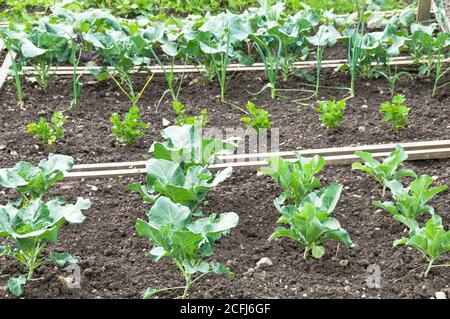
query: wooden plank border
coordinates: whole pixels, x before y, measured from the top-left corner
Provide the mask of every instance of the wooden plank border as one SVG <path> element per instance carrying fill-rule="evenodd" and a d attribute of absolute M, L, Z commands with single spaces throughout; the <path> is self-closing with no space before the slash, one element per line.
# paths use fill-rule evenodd
<path fill-rule="evenodd" d="M 327 165 L 345 165 L 360 160 L 354 153 L 359 150 L 372 153 L 374 157 L 379 159 L 388 156 L 398 143 L 402 145 L 409 157 L 408 160 L 421 160 L 450 158 L 450 140 L 444 140 L 440 141 L 397 143 L 373 145 L 344 147 L 317 149 L 301 150 L 297 152 L 304 157 L 311 157 L 315 155 L 323 156 L 327 161 Z M 72 171 L 66 174 L 66 178 L 70 179 L 111 177 L 140 175 L 146 173 L 146 161 L 136 161 L 134 162 L 103 163 L 75 165 Z M 230 167 L 244 169 L 254 169 L 267 165 L 267 159 L 273 156 L 280 156 L 289 161 L 296 161 L 296 156 L 294 151 L 287 152 L 262 153 L 248 154 L 240 154 L 224 156 L 219 156 L 219 162 L 208 167 L 214 170 Z"/>
<path fill-rule="evenodd" d="M 238 64 L 230 64 L 227 68 L 227 72 L 241 72 L 264 71 L 264 65 L 259 63 L 252 66 L 246 66 Z M 173 73 L 199 73 L 204 72 L 204 67 L 192 65 L 178 65 L 174 67 Z M 52 74 L 62 76 L 69 76 L 73 75 L 73 67 L 67 66 L 62 67 L 51 67 L 49 72 Z M 160 66 L 152 66 L 145 69 L 134 68 L 130 73 L 141 73 L 145 74 L 152 73 L 161 75 L 165 73 Z M 397 57 L 399 58 L 394 58 L 387 64 L 392 65 L 401 66 L 414 65 L 416 62 L 408 57 Z M 294 63 L 294 67 L 301 69 L 313 69 L 317 67 L 317 61 L 302 61 Z M 330 60 L 328 61 L 323 61 L 321 67 L 324 68 L 338 68 L 346 63 L 346 60 Z M 85 67 L 77 67 L 77 75 L 91 75 L 91 68 Z M 31 66 L 23 66 L 23 72 L 29 74 L 36 74 L 36 71 Z M 450 63 L 450 57 L 441 61 L 444 63 Z M 114 67 L 108 67 L 108 70 L 114 72 Z M 172 66 L 163 66 L 167 71 Z M 425 59 L 420 60 L 424 61 Z"/>

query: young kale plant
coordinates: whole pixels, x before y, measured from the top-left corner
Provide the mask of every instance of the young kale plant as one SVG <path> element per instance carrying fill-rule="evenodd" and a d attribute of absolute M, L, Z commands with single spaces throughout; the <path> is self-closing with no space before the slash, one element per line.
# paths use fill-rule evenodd
<path fill-rule="evenodd" d="M 135 227 L 139 235 L 148 238 L 150 243 L 153 247 L 149 254 L 153 262 L 157 262 L 163 257 L 169 257 L 174 263 L 185 280 L 185 285 L 160 289 L 148 288 L 144 294 L 144 299 L 150 298 L 156 294 L 164 291 L 177 290 L 183 290 L 182 298 L 187 299 L 191 285 L 207 275 L 212 273 L 225 275 L 233 279 L 234 275 L 229 268 L 219 263 L 208 263 L 204 259 L 214 254 L 214 243 L 236 226 L 239 220 L 238 214 L 231 212 L 218 215 L 212 214 L 208 217 L 198 219 L 193 221 L 193 216 L 191 211 L 188 207 L 174 203 L 168 197 L 160 197 L 147 214 L 148 222 L 141 219 L 137 220 Z"/>
<path fill-rule="evenodd" d="M 120 114 L 114 113 L 110 116 L 110 120 L 112 124 L 112 134 L 120 144 L 125 144 L 131 146 L 140 138 L 144 137 L 143 131 L 148 128 L 148 124 L 144 123 L 140 121 L 140 113 L 139 109 L 137 105 L 133 105 L 125 115 L 122 120 Z"/>
<path fill-rule="evenodd" d="M 372 154 L 364 151 L 357 151 L 355 154 L 366 162 L 363 163 L 357 162 L 353 163 L 352 168 L 354 170 L 360 170 L 365 172 L 374 177 L 383 186 L 382 197 L 384 198 L 388 181 L 397 180 L 401 177 L 412 177 L 417 178 L 416 173 L 409 169 L 399 169 L 400 165 L 409 157 L 401 146 L 397 145 L 394 151 L 380 163 L 380 162 L 373 158 Z"/>
<path fill-rule="evenodd" d="M 157 159 L 153 158 L 148 161 L 146 166 L 147 172 L 147 182 L 145 186 L 138 183 L 130 184 L 126 189 L 138 192 L 142 195 L 144 202 L 155 202 L 159 197 L 164 196 L 169 198 L 174 202 L 187 206 L 196 214 L 202 213 L 197 210 L 206 197 L 207 193 L 226 179 L 232 175 L 232 168 L 230 167 L 223 170 L 214 175 L 204 167 L 199 165 L 190 166 L 185 172 L 181 163 L 163 159 Z"/>
<path fill-rule="evenodd" d="M 337 102 L 333 100 L 334 101 L 322 101 L 318 103 L 317 113 L 320 113 L 320 119 L 325 127 L 330 128 L 334 128 L 340 124 L 343 120 L 343 116 L 342 111 L 345 109 L 346 105 L 345 99 Z"/>
<path fill-rule="evenodd" d="M 19 199 L 9 202 L 4 206 L 0 204 L 0 237 L 7 238 L 8 244 L 0 247 L 0 255 L 5 255 L 14 258 L 26 267 L 28 274 L 17 277 L 13 277 L 8 280 L 8 288 L 14 296 L 21 296 L 23 292 L 23 285 L 32 278 L 34 271 L 43 264 L 47 262 L 53 262 L 60 266 L 64 266 L 67 262 L 76 263 L 77 259 L 68 253 L 52 253 L 46 258 L 42 256 L 45 248 L 49 243 L 57 241 L 60 229 L 65 222 L 74 223 L 81 223 L 85 218 L 81 211 L 90 207 L 90 201 L 78 197 L 76 204 L 66 204 L 63 198 L 51 199 L 45 203 L 44 197 L 55 183 L 63 180 L 65 173 L 73 168 L 73 160 L 70 156 L 58 155 L 50 155 L 47 160 L 42 160 L 37 167 L 27 162 L 19 162 L 13 168 L 0 170 L 0 186 L 15 189 L 20 195 Z"/>
<path fill-rule="evenodd" d="M 172 106 L 174 110 L 178 116 L 175 120 L 175 124 L 179 126 L 188 125 L 192 124 L 193 125 L 199 128 L 204 128 L 208 123 L 207 109 L 203 109 L 200 111 L 200 115 L 191 117 L 185 117 L 186 111 L 185 105 L 178 101 L 174 101 L 172 105 Z"/>
<path fill-rule="evenodd" d="M 15 206 L 14 203 L 9 203 L 5 206 L 0 206 L 0 236 L 5 238 L 13 244 L 0 247 L 0 255 L 5 255 L 15 259 L 26 267 L 27 271 L 27 275 L 22 275 L 18 277 L 11 277 L 8 281 L 8 287 L 11 293 L 16 296 L 21 296 L 23 293 L 23 285 L 28 281 L 32 279 L 34 271 L 46 262 L 53 262 L 59 266 L 64 266 L 67 262 L 72 263 L 77 263 L 77 258 L 67 253 L 53 253 L 47 258 L 42 256 L 44 250 L 50 242 L 57 242 L 60 229 L 66 222 L 79 224 L 84 221 L 85 217 L 80 211 L 89 208 L 91 204 L 89 200 L 78 198 L 76 204 L 66 204 L 63 199 L 59 198 L 45 202 L 40 199 L 36 199 L 30 202 L 25 206 Z"/>
<path fill-rule="evenodd" d="M 441 217 L 434 213 L 426 223 L 425 227 L 420 227 L 416 221 L 412 219 L 408 219 L 410 230 L 409 237 L 403 238 L 394 242 L 394 246 L 404 245 L 412 247 L 420 251 L 426 258 L 428 262 L 428 266 L 424 273 L 425 278 L 433 267 L 450 267 L 450 264 L 434 265 L 435 261 L 439 259 L 441 256 L 450 251 L 450 231 L 446 231 L 443 226 Z"/>
<path fill-rule="evenodd" d="M 168 127 L 162 131 L 162 137 L 167 140 L 163 142 L 154 142 L 151 147 L 150 151 L 156 159 L 163 159 L 180 163 L 185 171 L 191 166 L 198 165 L 205 167 L 216 162 L 219 155 L 233 154 L 237 145 L 232 138 L 221 140 L 206 136 L 203 136 L 200 128 L 190 124 L 191 125 L 173 126 Z"/>
<path fill-rule="evenodd" d="M 51 123 L 48 123 L 42 116 L 37 123 L 31 123 L 26 126 L 26 132 L 29 133 L 34 134 L 34 138 L 37 140 L 41 140 L 45 146 L 50 147 L 54 145 L 57 140 L 64 138 L 63 126 L 67 120 L 67 116 L 64 116 L 62 112 L 55 112 L 51 119 Z"/>
<path fill-rule="evenodd" d="M 322 170 L 326 162 L 324 158 L 319 156 L 315 156 L 310 159 L 305 158 L 297 154 L 298 160 L 294 162 L 290 162 L 280 157 L 273 157 L 268 160 L 270 166 L 260 168 L 258 173 L 268 175 L 274 179 L 279 185 L 283 191 L 278 200 L 281 203 L 288 199 L 292 200 L 295 204 L 297 206 L 312 192 L 316 190 L 320 187 L 320 181 L 315 175 Z"/>
<path fill-rule="evenodd" d="M 402 184 L 397 180 L 393 180 L 386 183 L 387 186 L 390 190 L 394 200 L 394 202 L 386 202 L 382 203 L 379 201 L 374 201 L 373 204 L 387 211 L 395 216 L 399 214 L 407 218 L 416 219 L 423 213 L 428 213 L 433 215 L 434 211 L 433 207 L 427 204 L 434 196 L 443 191 L 449 189 L 446 185 L 435 187 L 430 187 L 433 181 L 432 177 L 426 175 L 422 175 L 411 183 L 410 187 L 404 188 Z"/>
<path fill-rule="evenodd" d="M 397 130 L 403 129 L 408 122 L 409 122 L 408 115 L 411 109 L 404 104 L 406 100 L 403 95 L 397 95 L 393 97 L 392 103 L 388 101 L 384 103 L 380 106 L 380 110 L 384 116 L 384 121 L 391 123 L 393 128 Z"/>
<path fill-rule="evenodd" d="M 325 254 L 324 242 L 331 239 L 336 239 L 341 242 L 345 247 L 349 248 L 353 246 L 352 242 L 346 230 L 342 228 L 338 220 L 330 216 L 334 210 L 339 199 L 342 189 L 342 185 L 338 184 L 331 184 L 330 186 L 317 192 L 309 193 L 298 206 L 291 205 L 281 206 L 278 200 L 275 200 L 275 205 L 277 209 L 282 215 L 276 223 L 287 224 L 290 228 L 278 227 L 268 239 L 273 240 L 279 237 L 288 237 L 298 242 L 301 246 L 305 247 L 304 258 L 306 259 L 310 251 L 313 257 L 319 259 Z"/>
<path fill-rule="evenodd" d="M 268 111 L 267 111 L 262 108 L 257 108 L 253 102 L 248 102 L 246 106 L 249 113 L 247 116 L 241 118 L 241 122 L 245 122 L 247 126 L 252 128 L 259 134 L 262 129 L 267 129 L 272 127 L 272 122 L 269 121 L 271 116 Z"/>
<path fill-rule="evenodd" d="M 43 198 L 54 184 L 63 180 L 64 178 L 64 174 L 72 169 L 74 162 L 72 157 L 64 155 L 55 155 L 51 154 L 48 158 L 40 161 L 37 167 L 28 162 L 23 161 L 16 164 L 13 168 L 7 169 L 0 169 L 0 186 L 7 188 L 15 189 L 20 194 L 20 198 L 17 202 L 17 206 L 24 207 L 36 199 L 43 199 Z"/>

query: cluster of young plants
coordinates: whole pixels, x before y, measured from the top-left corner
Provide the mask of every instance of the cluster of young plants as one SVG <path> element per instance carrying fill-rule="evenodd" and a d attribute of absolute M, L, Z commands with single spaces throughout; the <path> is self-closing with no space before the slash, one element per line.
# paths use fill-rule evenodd
<path fill-rule="evenodd" d="M 328 128 L 334 128 L 338 126 L 342 122 L 343 118 L 342 111 L 346 108 L 346 104 L 345 100 L 336 101 L 334 100 L 332 101 L 322 101 L 318 103 L 317 112 L 320 113 L 320 119 L 323 125 Z"/>
<path fill-rule="evenodd" d="M 35 139 L 41 141 L 45 146 L 49 147 L 53 146 L 56 142 L 64 137 L 64 133 L 63 126 L 67 121 L 67 117 L 61 112 L 55 112 L 51 119 L 51 123 L 48 123 L 42 116 L 37 123 L 31 123 L 26 126 L 26 132 L 33 134 Z"/>
<path fill-rule="evenodd" d="M 140 111 L 137 105 L 133 105 L 129 110 L 122 118 L 118 113 L 113 113 L 110 117 L 110 121 L 112 124 L 112 136 L 117 140 L 118 144 L 125 144 L 129 146 L 134 145 L 137 140 L 144 137 L 144 130 L 148 128 L 148 124 L 140 121 Z"/>
<path fill-rule="evenodd" d="M 292 163 L 280 157 L 269 158 L 269 166 L 260 168 L 259 173 L 268 175 L 274 179 L 283 190 L 281 194 L 274 202 L 275 207 L 282 214 L 277 223 L 286 225 L 286 227 L 277 227 L 268 240 L 273 240 L 280 237 L 287 237 L 297 241 L 304 249 L 304 258 L 306 259 L 310 252 L 314 258 L 320 259 L 325 253 L 324 242 L 333 239 L 337 240 L 350 249 L 353 244 L 347 231 L 342 227 L 337 219 L 331 216 L 339 200 L 342 189 L 342 184 L 331 184 L 326 187 L 321 187 L 320 181 L 316 176 L 323 168 L 326 162 L 323 157 L 318 156 L 308 159 L 297 154 L 298 160 Z"/>
<path fill-rule="evenodd" d="M 409 229 L 409 236 L 395 241 L 394 246 L 404 245 L 412 247 L 419 250 L 429 262 L 424 274 L 425 278 L 433 267 L 449 267 L 449 264 L 435 265 L 435 263 L 441 256 L 450 251 L 450 230 L 445 230 L 442 223 L 442 219 L 428 203 L 436 195 L 448 189 L 446 185 L 431 187 L 433 180 L 432 176 L 424 175 L 418 177 L 416 173 L 408 169 L 400 169 L 399 165 L 408 158 L 401 146 L 397 145 L 396 149 L 381 163 L 373 159 L 372 155 L 368 153 L 362 153 L 356 154 L 366 161 L 363 166 L 361 163 L 354 163 L 352 168 L 364 171 L 375 177 L 383 186 L 383 198 L 386 187 L 390 190 L 392 201 L 384 201 L 374 200 L 373 204 L 392 214 L 393 218 L 407 226 Z M 400 180 L 401 177 L 411 177 L 415 179 L 406 188 Z M 418 219 L 424 214 L 431 215 L 423 227 L 419 224 Z"/>
<path fill-rule="evenodd" d="M 186 115 L 187 110 L 183 103 L 182 103 L 178 101 L 174 101 L 172 105 L 172 107 L 176 113 L 177 114 L 177 118 L 175 120 L 175 124 L 179 126 L 188 125 L 192 124 L 193 125 L 199 128 L 203 128 L 208 124 L 208 120 L 209 118 L 207 114 L 207 109 L 202 109 L 200 110 L 200 114 L 198 116 L 194 116 L 188 117 Z"/>
<path fill-rule="evenodd" d="M 405 128 L 409 121 L 408 116 L 411 109 L 405 105 L 406 99 L 404 95 L 399 94 L 393 97 L 392 102 L 387 101 L 380 106 L 380 111 L 384 114 L 383 120 L 390 123 L 393 129 L 398 130 Z"/>
<path fill-rule="evenodd" d="M 46 247 L 50 244 L 57 242 L 61 228 L 66 223 L 81 224 L 85 218 L 81 211 L 88 209 L 91 205 L 90 201 L 79 197 L 75 204 L 69 204 L 61 197 L 50 197 L 49 192 L 54 184 L 64 179 L 64 174 L 72 169 L 74 163 L 71 157 L 63 155 L 50 155 L 47 160 L 42 160 L 36 167 L 27 162 L 20 162 L 10 169 L 0 169 L 0 186 L 5 188 L 14 189 L 18 195 L 17 199 L 8 201 L 5 205 L 0 205 L 0 237 L 6 238 L 6 245 L 0 246 L 0 256 L 10 257 L 18 261 L 26 269 L 26 274 L 9 278 L 7 284 L 10 292 L 16 296 L 22 296 L 24 292 L 23 285 L 32 280 L 34 272 L 42 265 L 51 262 L 61 267 L 68 263 L 77 263 L 77 258 L 66 252 L 53 252 L 49 254 Z"/>
<path fill-rule="evenodd" d="M 218 214 L 212 213 L 205 217 L 202 211 L 208 193 L 231 175 L 232 169 L 228 168 L 214 174 L 207 169 L 209 165 L 215 161 L 220 154 L 229 154 L 234 152 L 235 144 L 229 141 L 203 137 L 198 126 L 192 124 L 180 126 L 172 126 L 165 129 L 162 134 L 166 141 L 161 143 L 156 141 L 151 148 L 153 156 L 147 163 L 147 177 L 146 184 L 134 183 L 128 186 L 128 190 L 139 192 L 145 202 L 154 203 L 147 215 L 148 221 L 138 219 L 136 223 L 136 229 L 139 235 L 148 238 L 150 243 L 153 247 L 149 255 L 155 263 L 163 257 L 167 257 L 171 259 L 186 282 L 181 286 L 157 289 L 149 287 L 144 294 L 145 299 L 149 298 L 160 292 L 172 290 L 182 290 L 182 299 L 188 297 L 191 285 L 207 275 L 212 273 L 225 275 L 231 278 L 235 276 L 229 268 L 222 264 L 206 261 L 214 254 L 215 242 L 223 236 L 228 235 L 231 229 L 237 225 L 239 218 L 237 214 L 233 212 Z"/>
<path fill-rule="evenodd" d="M 162 20 L 150 17 L 140 17 L 136 19 L 122 19 L 100 9 L 89 9 L 81 12 L 76 0 L 54 4 L 51 14 L 36 22 L 23 25 L 11 24 L 9 28 L 0 30 L 0 35 L 8 50 L 18 53 L 18 58 L 12 65 L 10 70 L 15 79 L 19 102 L 23 101 L 20 78 L 24 65 L 32 65 L 37 71 L 36 81 L 46 88 L 50 75 L 50 66 L 57 66 L 69 63 L 77 68 L 80 62 L 85 63 L 100 80 L 111 78 L 134 106 L 146 89 L 151 79 L 151 73 L 141 89 L 136 88 L 131 72 L 148 70 L 149 66 L 159 65 L 164 74 L 173 100 L 177 102 L 181 85 L 175 89 L 174 63 L 199 65 L 209 80 L 217 78 L 221 91 L 221 99 L 224 100 L 228 81 L 227 66 L 233 62 L 249 65 L 262 60 L 268 82 L 261 91 L 270 87 L 272 97 L 276 98 L 278 76 L 281 72 L 285 80 L 291 75 L 300 74 L 293 64 L 314 55 L 317 62 L 316 78 L 311 91 L 311 97 L 318 97 L 321 88 L 320 77 L 323 53 L 326 48 L 340 42 L 347 46 L 350 61 L 341 69 L 349 70 L 352 76 L 351 92 L 354 96 L 356 76 L 387 76 L 392 91 L 395 83 L 405 72 L 390 69 L 390 63 L 393 57 L 405 52 L 414 57 L 424 75 L 435 77 L 434 93 L 446 86 L 445 77 L 449 70 L 443 62 L 450 52 L 450 34 L 436 31 L 435 26 L 425 27 L 414 24 L 414 10 L 407 11 L 401 15 L 383 19 L 369 8 L 359 5 L 355 13 L 345 18 L 299 3 L 295 14 L 289 14 L 283 2 L 260 1 L 260 7 L 240 14 L 228 12 L 204 17 L 192 16 Z M 81 86 L 79 78 L 74 70 L 73 105 L 77 104 Z M 365 26 L 375 22 L 379 23 L 381 31 L 369 31 Z M 160 52 L 172 61 L 171 66 L 165 66 Z"/>
<path fill-rule="evenodd" d="M 247 102 L 246 108 L 248 112 L 247 116 L 241 118 L 241 122 L 245 123 L 249 127 L 253 129 L 259 134 L 262 129 L 267 129 L 271 128 L 273 123 L 270 120 L 271 115 L 269 114 L 270 113 L 262 108 L 257 108 L 253 102 Z"/>

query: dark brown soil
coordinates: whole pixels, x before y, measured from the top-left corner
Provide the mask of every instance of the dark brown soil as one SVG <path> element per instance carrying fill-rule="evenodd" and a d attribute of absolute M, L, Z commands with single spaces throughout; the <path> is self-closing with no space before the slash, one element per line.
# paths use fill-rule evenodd
<path fill-rule="evenodd" d="M 17 106 L 14 86 L 9 82 L 0 94 L 0 146 L 0 167 L 10 166 L 20 160 L 36 161 L 50 153 L 60 153 L 74 156 L 77 163 L 137 160 L 146 157 L 148 148 L 154 140 L 159 140 L 163 117 L 173 123 L 175 115 L 169 98 L 165 98 L 156 111 L 156 104 L 167 87 L 163 77 L 156 77 L 139 102 L 143 119 L 150 124 L 144 138 L 133 147 L 114 147 L 109 118 L 112 112 L 125 113 L 131 104 L 111 81 L 96 82 L 86 77 L 79 105 L 66 113 L 69 122 L 65 125 L 65 139 L 52 148 L 45 148 L 24 130 L 27 123 L 35 122 L 42 116 L 49 120 L 54 111 L 67 109 L 71 101 L 72 88 L 70 80 L 53 80 L 46 91 L 30 83 L 24 83 L 25 103 L 23 110 Z M 397 92 L 405 95 L 411 108 L 410 123 L 406 129 L 399 131 L 392 130 L 389 124 L 382 121 L 382 115 L 379 110 L 380 104 L 391 99 L 385 79 L 359 80 L 356 97 L 348 101 L 344 121 L 338 128 L 331 130 L 322 126 L 313 101 L 306 101 L 307 105 L 300 105 L 292 101 L 308 96 L 303 92 L 291 92 L 279 91 L 279 99 L 271 100 L 269 90 L 255 96 L 247 92 L 258 92 L 266 82 L 262 73 L 236 73 L 230 81 L 226 96 L 227 101 L 244 108 L 249 99 L 269 111 L 272 116 L 273 127 L 280 129 L 280 150 L 286 150 L 388 142 L 445 139 L 450 138 L 450 100 L 449 91 L 442 90 L 436 98 L 431 97 L 432 83 L 426 79 L 418 79 L 414 82 L 406 81 L 398 83 Z M 187 108 L 190 116 L 198 114 L 201 108 L 208 108 L 209 126 L 223 129 L 245 127 L 239 120 L 245 114 L 228 103 L 222 104 L 219 97 L 220 91 L 217 83 L 205 83 L 200 76 L 192 75 L 185 79 L 180 98 Z M 329 71 L 323 73 L 322 85 L 348 87 L 349 79 L 346 74 Z M 280 88 L 302 88 L 304 80 L 291 77 L 287 83 L 280 82 Z M 348 95 L 347 91 L 323 89 L 324 98 L 341 98 Z M 136 87 L 140 87 L 144 79 L 138 78 Z"/>
<path fill-rule="evenodd" d="M 380 197 L 380 186 L 365 175 L 353 171 L 347 166 L 326 168 L 320 178 L 324 185 L 334 182 L 344 183 L 345 189 L 334 215 L 348 231 L 356 247 L 352 249 L 338 248 L 335 241 L 326 243 L 326 255 L 320 260 L 302 260 L 303 249 L 293 241 L 285 238 L 270 242 L 266 240 L 274 229 L 278 214 L 273 206 L 273 200 L 280 191 L 273 181 L 265 176 L 257 177 L 255 172 L 245 171 L 235 171 L 233 176 L 208 196 L 209 206 L 204 212 L 234 211 L 241 217 L 238 226 L 218 243 L 213 259 L 228 264 L 236 274 L 235 280 L 217 276 L 208 277 L 192 286 L 191 298 L 411 298 L 431 298 L 436 291 L 449 291 L 450 273 L 446 268 L 434 268 L 426 279 L 421 276 L 426 263 L 420 252 L 405 247 L 393 248 L 392 242 L 404 235 L 404 227 L 393 220 L 389 214 L 372 206 L 371 201 Z M 69 251 L 79 257 L 81 270 L 81 289 L 69 289 L 59 281 L 57 277 L 69 275 L 63 270 L 49 265 L 42 266 L 35 274 L 36 279 L 26 286 L 26 298 L 140 298 L 142 293 L 149 287 L 159 288 L 180 285 L 182 281 L 173 264 L 168 259 L 153 264 L 146 255 L 150 248 L 145 239 L 137 236 L 133 225 L 137 218 L 144 218 L 149 206 L 143 204 L 138 194 L 124 192 L 124 186 L 130 183 L 132 179 L 102 179 L 96 180 L 67 182 L 56 187 L 53 195 L 63 195 L 72 202 L 79 196 L 90 198 L 93 204 L 84 223 L 80 225 L 67 225 L 62 229 L 60 241 L 48 250 Z M 450 184 L 450 160 L 409 163 L 408 166 L 419 173 L 432 175 L 437 179 L 436 184 Z M 8 276 L 20 274 L 23 270 L 17 263 L 1 257 L 0 286 L 4 286 Z M 440 214 L 448 228 L 450 219 L 448 193 L 443 193 L 431 202 Z M 368 266 L 375 264 L 381 268 L 381 289 L 369 288 L 366 283 Z M 249 272 L 262 257 L 270 258 L 274 266 Z M 177 297 L 177 293 L 160 294 L 160 298 Z M 6 290 L 0 292 L 1 299 L 10 297 Z M 450 262 L 448 256 L 438 263 Z M 98 187 L 97 191 L 92 191 L 92 186 Z"/>

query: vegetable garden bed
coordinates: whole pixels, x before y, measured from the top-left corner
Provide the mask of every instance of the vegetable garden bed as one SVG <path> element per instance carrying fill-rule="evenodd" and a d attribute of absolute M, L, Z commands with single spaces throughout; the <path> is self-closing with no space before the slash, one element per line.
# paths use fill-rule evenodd
<path fill-rule="evenodd" d="M 0 31 L 6 50 L 17 55 L 16 59 L 5 58 L 0 73 L 0 195 L 0 279 L 0 297 L 57 298 L 331 298 L 427 298 L 450 293 L 448 268 L 450 247 L 449 200 L 445 192 L 450 181 L 450 99 L 449 90 L 450 36 L 440 24 L 422 25 L 414 22 L 416 13 L 412 8 L 389 13 L 365 11 L 357 1 L 354 15 L 342 16 L 305 6 L 292 15 L 286 13 L 282 3 L 272 6 L 261 0 L 261 7 L 239 15 L 223 13 L 216 16 L 175 18 L 165 23 L 150 18 L 122 19 L 100 10 L 81 11 L 77 3 L 56 4 L 49 15 L 23 26 L 12 24 Z M 250 166 L 258 171 L 213 166 L 221 156 L 233 156 L 240 142 L 248 153 L 254 151 L 245 140 L 235 141 L 201 136 L 201 128 L 213 128 L 229 137 L 236 132 L 269 133 L 271 155 Z M 139 165 L 139 173 L 147 172 L 147 177 L 128 174 L 114 178 L 77 179 L 79 164 L 145 161 Z M 383 154 L 352 149 L 345 154 L 354 166 L 331 166 L 342 162 L 312 154 L 312 149 L 382 144 Z M 68 276 L 49 262 L 62 266 L 78 263 L 80 272 Z M 287 160 L 272 152 L 311 149 L 307 155 L 291 152 Z M 410 146 L 413 141 L 434 141 L 426 147 Z M 82 285 L 73 290 L 73 278 Z"/>
<path fill-rule="evenodd" d="M 421 276 L 425 266 L 421 255 L 408 249 L 399 249 L 392 247 L 392 243 L 404 231 L 404 226 L 392 222 L 392 217 L 373 206 L 371 200 L 379 197 L 379 186 L 371 179 L 360 173 L 352 172 L 349 166 L 326 168 L 320 177 L 324 185 L 334 182 L 344 183 L 345 189 L 335 214 L 351 235 L 356 246 L 352 249 L 340 248 L 336 254 L 337 243 L 333 242 L 326 246 L 328 253 L 319 261 L 311 259 L 306 261 L 302 259 L 303 250 L 293 241 L 281 239 L 271 242 L 267 241 L 278 217 L 273 206 L 273 201 L 279 192 L 277 185 L 268 177 L 257 177 L 255 172 L 236 170 L 232 177 L 209 195 L 207 211 L 234 211 L 240 215 L 240 222 L 232 235 L 220 241 L 214 259 L 226 263 L 237 274 L 234 280 L 212 276 L 194 285 L 191 298 L 400 298 L 431 298 L 436 291 L 447 290 L 450 277 L 448 270 L 436 268 L 426 279 Z M 54 248 L 61 251 L 69 251 L 78 257 L 82 273 L 81 289 L 68 289 L 58 276 L 67 276 L 62 270 L 55 271 L 54 266 L 45 266 L 36 273 L 36 278 L 43 278 L 29 283 L 26 289 L 27 298 L 139 298 L 148 286 L 175 286 L 182 283 L 182 279 L 174 270 L 174 265 L 167 260 L 154 263 L 145 254 L 148 250 L 147 239 L 138 237 L 133 230 L 136 218 L 143 218 L 150 205 L 143 205 L 139 195 L 124 191 L 125 186 L 137 179 L 120 179 L 103 179 L 84 181 L 67 181 L 55 188 L 53 195 L 63 195 L 72 201 L 78 196 L 90 198 L 93 204 L 84 224 L 69 227 L 61 234 L 61 244 Z M 406 163 L 408 167 L 414 169 L 417 173 L 435 176 L 439 185 L 450 184 L 450 160 L 436 160 Z M 378 263 L 382 270 L 381 289 L 367 289 L 367 266 Z M 449 197 L 444 195 L 436 198 L 432 204 L 442 215 L 445 227 L 449 226 Z M 8 260 L 2 260 L 0 285 L 4 285 L 7 277 L 17 274 L 17 264 Z M 250 271 L 262 257 L 270 258 L 274 266 Z M 176 297 L 178 293 L 166 293 L 159 297 Z M 448 257 L 441 259 L 442 264 L 449 261 Z M 99 187 L 95 192 L 92 186 Z"/>
<path fill-rule="evenodd" d="M 6 147 L 1 150 L 0 167 L 8 167 L 20 160 L 38 161 L 49 153 L 66 154 L 73 156 L 77 163 L 82 163 L 142 160 L 148 157 L 148 149 L 152 142 L 160 139 L 163 118 L 170 120 L 176 116 L 169 102 L 160 106 L 156 112 L 156 104 L 166 88 L 164 78 L 154 77 L 151 87 L 143 96 L 141 100 L 143 120 L 151 124 L 143 140 L 133 147 L 114 147 L 114 140 L 110 135 L 110 127 L 109 116 L 114 112 L 121 114 L 127 111 L 129 105 L 125 99 L 111 82 L 101 82 L 87 85 L 82 92 L 82 104 L 65 113 L 70 117 L 65 129 L 66 142 L 57 144 L 50 148 L 45 148 L 35 141 L 24 129 L 26 124 L 37 121 L 40 116 L 50 116 L 55 111 L 66 109 L 70 101 L 71 86 L 63 80 L 53 82 L 47 91 L 28 83 L 24 90 L 28 92 L 23 109 L 18 108 L 15 99 L 15 91 L 12 85 L 5 87 L 0 99 L 0 105 L 4 111 L 1 120 L 0 139 Z M 400 131 L 392 131 L 388 123 L 383 122 L 378 106 L 390 98 L 384 79 L 358 81 L 358 95 L 349 101 L 345 112 L 343 125 L 331 130 L 323 127 L 314 108 L 295 104 L 291 100 L 305 95 L 297 93 L 282 93 L 288 97 L 274 101 L 270 100 L 270 93 L 266 92 L 255 97 L 246 91 L 256 92 L 264 83 L 263 73 L 237 73 L 229 86 L 228 99 L 243 107 L 249 99 L 263 107 L 272 115 L 271 120 L 280 131 L 280 150 L 288 150 L 367 144 L 445 139 L 450 139 L 449 117 L 450 107 L 450 95 L 445 91 L 436 98 L 430 98 L 432 83 L 425 80 L 399 82 L 398 91 L 405 95 L 412 110 L 408 127 Z M 220 88 L 216 85 L 207 84 L 195 75 L 190 75 L 186 81 L 181 96 L 191 115 L 199 114 L 201 108 L 207 108 L 211 127 L 225 128 L 246 127 L 239 121 L 244 113 L 228 105 L 220 103 L 217 97 L 220 93 Z M 345 75 L 328 71 L 323 79 L 325 85 L 344 85 L 349 81 Z M 282 86 L 289 88 L 298 87 L 299 83 L 294 78 Z M 337 98 L 343 97 L 346 93 L 329 92 Z M 138 85 L 142 84 L 142 78 Z"/>

